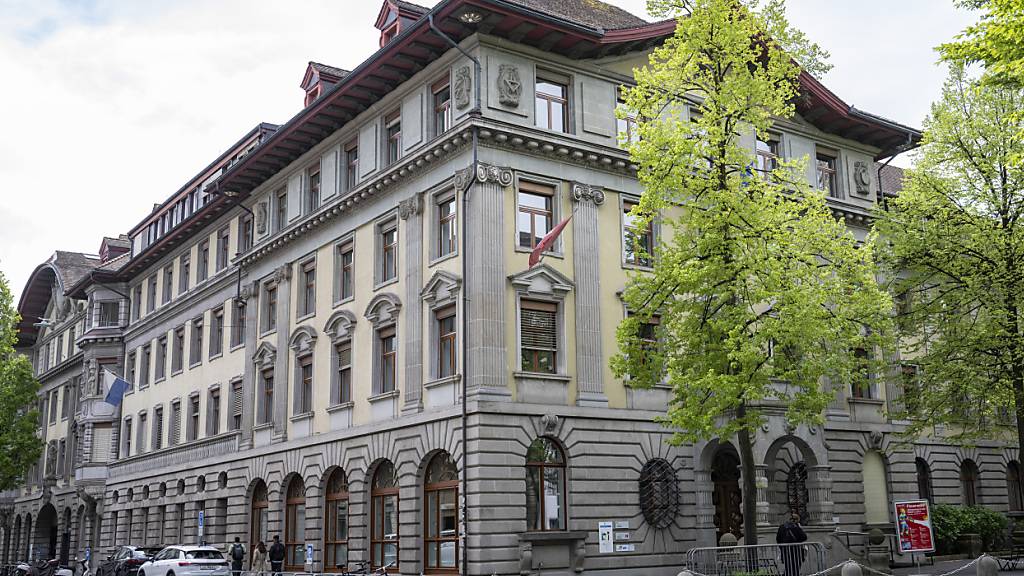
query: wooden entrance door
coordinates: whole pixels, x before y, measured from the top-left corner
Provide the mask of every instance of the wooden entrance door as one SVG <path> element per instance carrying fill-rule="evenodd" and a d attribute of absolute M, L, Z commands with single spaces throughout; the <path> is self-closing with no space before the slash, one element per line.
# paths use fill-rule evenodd
<path fill-rule="evenodd" d="M 740 462 L 738 456 L 730 450 L 720 450 L 714 457 L 711 474 L 714 487 L 713 494 L 713 502 L 715 509 L 716 542 L 720 541 L 722 536 L 727 533 L 731 533 L 738 538 L 742 537 L 743 520 L 742 511 L 742 493 L 740 487 Z"/>

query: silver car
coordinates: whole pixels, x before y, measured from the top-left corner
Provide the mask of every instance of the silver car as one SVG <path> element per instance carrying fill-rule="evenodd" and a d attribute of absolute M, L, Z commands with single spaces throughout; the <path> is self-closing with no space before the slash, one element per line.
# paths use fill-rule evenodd
<path fill-rule="evenodd" d="M 167 546 L 139 569 L 138 576 L 228 576 L 229 572 L 228 561 L 218 549 L 208 546 Z"/>

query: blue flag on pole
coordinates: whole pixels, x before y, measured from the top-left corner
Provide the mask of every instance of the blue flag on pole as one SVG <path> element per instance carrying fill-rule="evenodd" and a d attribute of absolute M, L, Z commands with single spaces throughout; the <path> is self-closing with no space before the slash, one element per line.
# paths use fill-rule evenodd
<path fill-rule="evenodd" d="M 122 402 L 125 392 L 132 386 L 125 380 L 106 370 L 103 370 L 104 385 L 108 390 L 104 400 L 105 402 L 114 406 L 118 406 Z"/>

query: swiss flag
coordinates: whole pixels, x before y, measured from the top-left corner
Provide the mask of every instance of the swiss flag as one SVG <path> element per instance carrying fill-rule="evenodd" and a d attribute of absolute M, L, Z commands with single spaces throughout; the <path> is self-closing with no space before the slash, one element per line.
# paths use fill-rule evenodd
<path fill-rule="evenodd" d="M 544 252 L 550 248 L 573 216 L 573 212 L 563 220 L 548 233 L 542 239 L 536 246 L 530 254 L 529 259 L 529 268 L 531 268 L 540 262 Z"/>

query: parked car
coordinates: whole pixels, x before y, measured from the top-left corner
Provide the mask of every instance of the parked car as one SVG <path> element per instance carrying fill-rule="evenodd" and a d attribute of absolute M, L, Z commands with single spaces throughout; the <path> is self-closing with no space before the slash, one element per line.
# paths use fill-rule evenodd
<path fill-rule="evenodd" d="M 211 546 L 169 546 L 161 551 L 139 569 L 138 576 L 229 576 L 229 564 L 222 552 Z"/>
<path fill-rule="evenodd" d="M 126 545 L 117 547 L 112 554 L 98 564 L 96 576 L 136 576 L 140 566 L 161 551 L 164 547 L 131 546 Z"/>

